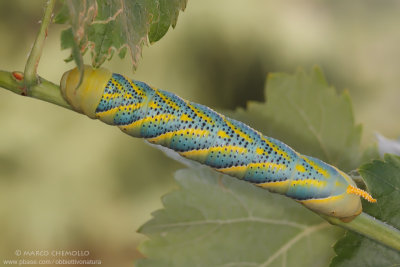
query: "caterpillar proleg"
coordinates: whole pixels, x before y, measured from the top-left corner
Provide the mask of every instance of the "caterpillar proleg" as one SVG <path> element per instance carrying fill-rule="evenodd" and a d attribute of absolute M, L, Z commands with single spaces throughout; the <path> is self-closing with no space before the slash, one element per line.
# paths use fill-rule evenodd
<path fill-rule="evenodd" d="M 319 213 L 340 218 L 345 221 L 350 220 L 362 212 L 360 196 L 371 202 L 377 201 L 366 192 L 357 188 L 353 180 L 346 174 L 335 167 L 309 156 L 302 155 L 280 141 L 264 135 L 241 122 L 226 117 L 205 106 L 182 99 L 172 93 L 151 87 L 145 83 L 133 80 L 104 69 L 93 69 L 85 65 L 83 82 L 79 85 L 79 72 L 76 68 L 64 74 L 61 81 L 61 89 L 64 97 L 76 110 L 90 117 L 118 127 L 124 132 L 132 136 L 144 138 L 150 142 L 172 149 L 182 156 L 209 166 L 220 172 L 246 181 L 273 192 L 285 195 L 299 202 L 308 208 Z"/>

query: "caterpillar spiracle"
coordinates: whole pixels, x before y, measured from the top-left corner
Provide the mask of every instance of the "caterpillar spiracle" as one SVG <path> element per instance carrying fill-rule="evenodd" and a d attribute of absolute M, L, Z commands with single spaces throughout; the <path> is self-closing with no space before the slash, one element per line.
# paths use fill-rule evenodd
<path fill-rule="evenodd" d="M 366 192 L 356 187 L 354 181 L 346 174 L 335 167 L 314 158 L 300 154 L 279 140 L 267 137 L 243 123 L 226 117 L 205 106 L 185 100 L 172 93 L 151 87 L 145 83 L 130 79 L 102 68 L 94 69 L 85 65 L 83 79 L 78 88 L 80 72 L 75 68 L 65 73 L 61 81 L 62 94 L 75 110 L 95 119 L 99 119 L 108 124 L 117 126 L 124 132 L 132 136 L 144 138 L 150 142 L 172 149 L 184 157 L 209 166 L 217 171 L 246 181 L 273 192 L 285 195 L 299 202 L 313 211 L 349 221 L 362 212 L 360 196 L 371 202 L 377 201 Z"/>

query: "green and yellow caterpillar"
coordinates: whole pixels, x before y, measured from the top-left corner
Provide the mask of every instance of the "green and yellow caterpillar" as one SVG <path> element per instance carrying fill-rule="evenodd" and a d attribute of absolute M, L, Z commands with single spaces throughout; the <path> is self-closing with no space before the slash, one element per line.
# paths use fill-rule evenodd
<path fill-rule="evenodd" d="M 80 77 L 78 69 L 70 70 L 63 75 L 61 82 L 61 89 L 64 97 L 76 110 L 94 119 L 99 119 L 108 124 L 117 126 L 124 132 L 132 136 L 144 138 L 152 143 L 161 145 L 177 152 L 183 157 L 200 162 L 218 171 L 244 180 L 273 192 L 285 195 L 299 202 L 311 210 L 348 221 L 360 214 L 362 210 L 360 196 L 371 202 L 377 201 L 366 192 L 356 187 L 355 183 L 348 175 L 336 168 L 315 158 L 300 154 L 278 140 L 265 136 L 241 122 L 228 118 L 202 105 L 187 101 L 171 93 L 153 88 L 145 83 L 129 79 L 122 75 L 113 73 L 105 69 L 93 69 L 85 65 L 83 81 L 77 89 Z"/>

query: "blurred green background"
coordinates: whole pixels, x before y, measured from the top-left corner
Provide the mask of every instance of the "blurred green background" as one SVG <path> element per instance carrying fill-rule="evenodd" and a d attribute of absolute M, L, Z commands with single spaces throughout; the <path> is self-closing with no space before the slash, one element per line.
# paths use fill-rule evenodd
<path fill-rule="evenodd" d="M 267 72 L 294 72 L 299 66 L 309 70 L 316 63 L 323 68 L 329 82 L 339 90 L 349 90 L 353 99 L 356 121 L 364 124 L 363 146 L 374 143 L 373 133 L 377 131 L 388 137 L 395 138 L 400 132 L 398 117 L 400 110 L 399 72 L 400 68 L 400 33 L 398 29 L 400 1 L 391 0 L 383 1 L 331 1 L 301 0 L 275 1 L 189 0 L 186 11 L 179 16 L 178 25 L 156 44 L 144 50 L 137 72 L 133 75 L 129 60 L 120 61 L 116 58 L 105 66 L 116 72 L 123 73 L 196 102 L 218 109 L 232 109 L 245 106 L 248 100 L 264 101 L 264 85 Z M 91 259 L 101 259 L 104 266 L 131 266 L 134 259 L 142 256 L 135 248 L 145 237 L 136 233 L 137 228 L 151 217 L 151 212 L 162 207 L 160 197 L 174 188 L 173 172 L 183 166 L 141 141 L 122 134 L 119 130 L 65 109 L 33 99 L 23 98 L 0 88 L 0 259 L 13 258 L 15 249 L 41 250 L 56 249 L 89 250 Z M 36 33 L 43 10 L 44 1 L 0 1 L 0 70 L 22 70 Z M 60 51 L 59 35 L 63 27 L 52 24 L 39 67 L 39 75 L 57 83 L 63 72 L 73 67 L 72 63 L 67 64 L 62 60 L 69 56 L 69 51 Z"/>

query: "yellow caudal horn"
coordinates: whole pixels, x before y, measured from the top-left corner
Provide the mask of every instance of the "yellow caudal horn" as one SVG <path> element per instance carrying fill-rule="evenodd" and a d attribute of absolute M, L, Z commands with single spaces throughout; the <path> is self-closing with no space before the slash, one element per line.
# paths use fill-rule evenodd
<path fill-rule="evenodd" d="M 363 198 L 372 203 L 374 203 L 378 201 L 375 199 L 369 194 L 365 191 L 351 185 L 350 184 L 347 188 L 346 192 L 349 194 L 352 194 L 357 195 Z"/>

